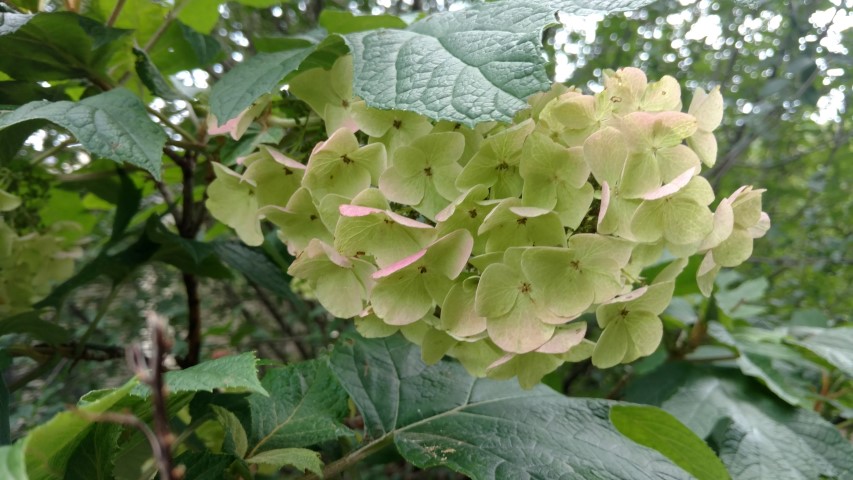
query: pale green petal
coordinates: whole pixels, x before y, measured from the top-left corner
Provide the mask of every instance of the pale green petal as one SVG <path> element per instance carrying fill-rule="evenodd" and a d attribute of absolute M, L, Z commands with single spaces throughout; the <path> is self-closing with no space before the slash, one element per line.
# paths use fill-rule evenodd
<path fill-rule="evenodd" d="M 322 222 L 330 232 L 334 232 L 340 217 L 339 206 L 350 203 L 350 199 L 341 195 L 329 194 L 324 196 L 320 202 L 318 210 Z"/>
<path fill-rule="evenodd" d="M 294 255 L 306 248 L 310 241 L 315 238 L 329 244 L 333 242 L 331 233 L 324 224 L 316 207 L 308 190 L 300 187 L 291 198 L 286 208 L 271 206 L 265 207 L 258 212 L 279 228 L 278 237 L 287 244 L 289 252 Z"/>
<path fill-rule="evenodd" d="M 697 131 L 692 136 L 687 139 L 688 146 L 695 152 L 702 162 L 704 164 L 709 167 L 713 167 L 716 161 L 718 148 L 715 136 L 711 133 L 703 131 Z"/>
<path fill-rule="evenodd" d="M 592 364 L 599 368 L 609 368 L 621 363 L 628 351 L 629 334 L 623 320 L 611 324 L 604 330 L 595 346 L 592 356 Z"/>
<path fill-rule="evenodd" d="M 735 228 L 730 236 L 719 245 L 712 250 L 715 262 L 721 266 L 726 267 L 733 267 L 739 265 L 745 261 L 751 256 L 753 249 L 753 238 L 747 231 L 739 228 Z"/>
<path fill-rule="evenodd" d="M 351 55 L 345 55 L 338 58 L 333 65 L 330 71 L 330 80 L 331 88 L 337 96 L 342 99 L 350 99 L 353 95 L 352 81 L 353 73 L 353 60 Z"/>
<path fill-rule="evenodd" d="M 557 329 L 555 333 L 551 339 L 536 350 L 538 353 L 555 354 L 564 354 L 574 347 L 580 344 L 584 339 L 585 334 L 587 330 L 587 324 L 583 322 L 576 322 Z"/>
<path fill-rule="evenodd" d="M 703 240 L 713 229 L 713 215 L 707 207 L 697 204 L 692 201 L 675 198 L 665 203 L 667 207 L 662 209 L 663 214 L 664 238 L 669 242 L 680 245 L 697 243 Z"/>
<path fill-rule="evenodd" d="M 754 190 L 747 188 L 734 199 L 732 205 L 735 224 L 743 228 L 748 228 L 753 226 L 759 222 L 762 212 L 762 194 L 764 190 Z"/>
<path fill-rule="evenodd" d="M 420 174 L 410 175 L 405 174 L 402 170 L 392 166 L 383 173 L 379 181 L 379 188 L 388 200 L 405 205 L 416 205 L 423 199 L 427 181 L 426 177 Z"/>
<path fill-rule="evenodd" d="M 713 289 L 715 278 L 721 269 L 720 265 L 715 263 L 712 251 L 706 252 L 706 254 L 697 272 L 697 283 L 701 292 L 705 297 L 709 297 Z"/>
<path fill-rule="evenodd" d="M 649 243 L 655 242 L 662 238 L 665 224 L 665 217 L 669 209 L 664 201 L 658 200 L 653 201 L 644 201 L 634 213 L 630 221 L 630 230 L 634 237 L 639 241 Z"/>
<path fill-rule="evenodd" d="M 520 295 L 514 307 L 505 315 L 497 317 L 488 316 L 487 325 L 487 330 L 492 341 L 506 352 L 519 353 L 525 353 L 533 351 L 547 342 L 553 335 L 556 327 L 542 323 L 537 317 L 535 306 L 526 295 Z"/>
<path fill-rule="evenodd" d="M 371 295 L 371 304 L 376 315 L 389 325 L 403 326 L 418 321 L 432 310 L 434 306 L 433 301 L 417 272 L 403 270 L 377 281 Z"/>
<path fill-rule="evenodd" d="M 646 89 L 640 102 L 639 108 L 644 111 L 652 112 L 669 110 L 680 111 L 682 106 L 681 99 L 681 90 L 678 81 L 673 77 L 666 75 L 656 82 L 649 84 Z"/>
<path fill-rule="evenodd" d="M 425 334 L 421 346 L 422 360 L 428 365 L 434 364 L 441 360 L 448 351 L 452 349 L 458 342 L 457 340 L 443 332 L 431 327 Z"/>
<path fill-rule="evenodd" d="M 502 351 L 491 342 L 486 340 L 473 342 L 461 342 L 454 346 L 449 353 L 451 355 L 459 361 L 469 374 L 476 377 L 485 377 L 488 366 L 506 354 Z"/>
<path fill-rule="evenodd" d="M 399 326 L 390 325 L 385 322 L 374 314 L 370 312 L 370 314 L 356 318 L 354 323 L 357 331 L 365 338 L 382 338 L 390 336 L 399 331 Z"/>
<path fill-rule="evenodd" d="M 554 209 L 558 215 L 563 226 L 573 229 L 577 228 L 589 212 L 594 196 L 594 190 L 591 184 L 586 183 L 579 189 L 566 188 L 558 190 L 557 195 L 557 202 Z"/>
<path fill-rule="evenodd" d="M 594 287 L 581 272 L 582 266 L 571 249 L 537 247 L 528 249 L 523 253 L 521 265 L 525 276 L 530 279 L 530 285 L 531 295 L 557 316 L 568 318 L 572 318 L 584 312 L 593 302 L 595 294 Z"/>
<path fill-rule="evenodd" d="M 622 176 L 628 156 L 628 150 L 625 138 L 621 132 L 611 127 L 607 127 L 589 136 L 583 146 L 585 159 L 595 179 L 600 183 L 607 182 L 612 188 L 621 183 Z"/>
<path fill-rule="evenodd" d="M 697 118 L 699 131 L 711 132 L 719 126 L 722 120 L 724 107 L 723 99 L 718 86 L 707 93 L 702 89 L 698 88 L 694 91 L 694 95 L 687 112 Z"/>
<path fill-rule="evenodd" d="M 707 250 L 716 247 L 732 234 L 734 223 L 734 213 L 729 199 L 723 199 L 718 206 L 714 214 L 713 229 L 711 233 L 705 238 L 700 246 L 700 250 Z"/>
<path fill-rule="evenodd" d="M 456 338 L 471 337 L 478 335 L 486 330 L 486 318 L 477 314 L 475 308 L 475 302 L 476 290 L 467 291 L 461 282 L 456 282 L 453 286 L 443 302 L 441 310 L 441 327 Z"/>
<path fill-rule="evenodd" d="M 476 291 L 475 300 L 475 311 L 480 317 L 495 318 L 506 315 L 513 309 L 519 296 L 521 287 L 524 282 L 519 272 L 502 263 L 495 263 L 488 266 L 482 271 L 482 275 Z"/>
<path fill-rule="evenodd" d="M 520 386 L 524 389 L 530 389 L 539 384 L 543 377 L 556 369 L 562 364 L 563 360 L 553 355 L 532 352 L 524 354 L 507 354 L 490 365 L 487 370 L 487 377 L 499 380 L 507 380 L 516 376 Z"/>
<path fill-rule="evenodd" d="M 13 195 L 9 193 L 4 190 L 0 189 L 0 211 L 11 211 L 19 207 L 21 203 L 21 198 L 17 196 Z"/>
<path fill-rule="evenodd" d="M 662 179 L 657 159 L 651 152 L 642 152 L 629 155 L 625 165 L 620 188 L 622 197 L 629 199 L 637 199 L 660 187 L 662 183 Z"/>
<path fill-rule="evenodd" d="M 680 199 L 688 199 L 700 205 L 705 206 L 709 205 L 714 201 L 715 197 L 713 189 L 706 178 L 699 176 L 693 176 L 685 187 L 678 192 L 677 197 Z"/>
<path fill-rule="evenodd" d="M 657 348 L 662 340 L 663 332 L 663 326 L 661 321 L 655 314 L 645 311 L 632 311 L 623 321 L 628 333 L 629 341 L 633 346 L 635 351 L 636 356 L 623 358 L 622 362 L 629 362 L 634 360 L 638 357 L 647 356 L 653 353 Z"/>
<path fill-rule="evenodd" d="M 263 241 L 263 236 L 258 215 L 259 206 L 254 191 L 254 185 L 248 181 L 243 181 L 239 175 L 219 163 L 213 163 L 216 179 L 207 187 L 208 198 L 205 204 L 212 216 L 235 230 L 242 241 L 248 245 L 253 246 L 261 245 Z"/>
<path fill-rule="evenodd" d="M 440 121 L 433 128 L 432 133 L 456 132 L 464 136 L 464 149 L 457 162 L 461 166 L 465 166 L 468 162 L 479 149 L 483 140 L 483 135 L 472 129 L 457 123 L 445 121 Z"/>
<path fill-rule="evenodd" d="M 429 266 L 430 271 L 439 273 L 450 279 L 455 279 L 461 272 L 467 264 L 470 256 L 473 245 L 473 238 L 469 232 L 465 230 L 457 230 L 438 239 L 427 248 L 427 252 L 424 257 L 424 263 Z"/>
<path fill-rule="evenodd" d="M 658 161 L 662 181 L 668 183 L 687 170 L 691 169 L 698 173 L 701 167 L 701 163 L 699 158 L 694 151 L 685 145 L 680 144 L 675 146 L 661 149 L 657 151 L 655 155 Z"/>

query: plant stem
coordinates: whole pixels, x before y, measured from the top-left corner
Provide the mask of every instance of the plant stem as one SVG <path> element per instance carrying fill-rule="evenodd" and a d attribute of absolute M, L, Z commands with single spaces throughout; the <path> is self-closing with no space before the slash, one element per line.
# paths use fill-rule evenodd
<path fill-rule="evenodd" d="M 109 18 L 106 23 L 106 27 L 113 27 L 119 16 L 127 0 L 118 0 Z"/>
<path fill-rule="evenodd" d="M 198 280 L 194 275 L 187 273 L 183 273 L 182 276 L 187 296 L 188 318 L 188 329 L 186 339 L 188 346 L 187 355 L 181 359 L 180 364 L 182 368 L 186 368 L 195 365 L 199 363 L 202 340 L 201 335 L 201 322 L 200 301 L 198 291 Z"/>
<path fill-rule="evenodd" d="M 64 141 L 57 145 L 45 150 L 40 154 L 32 159 L 30 162 L 32 166 L 38 165 L 46 159 L 69 146 L 75 143 L 77 143 L 75 139 L 69 139 Z"/>
<path fill-rule="evenodd" d="M 393 434 L 387 434 L 382 437 L 374 441 L 338 460 L 330 464 L 326 465 L 322 472 L 324 478 L 328 479 L 349 469 L 357 463 L 374 454 L 380 451 L 390 444 L 393 439 Z M 298 480 L 316 480 L 319 478 L 314 474 L 306 474 Z"/>
<path fill-rule="evenodd" d="M 196 148 L 204 149 L 205 145 L 201 145 L 191 142 L 194 140 L 195 136 L 191 134 L 181 127 L 175 124 L 163 113 L 153 108 L 146 106 L 146 110 L 152 115 L 158 118 L 164 125 L 173 130 L 190 142 L 189 144 Z"/>
<path fill-rule="evenodd" d="M 53 345 L 12 345 L 7 348 L 7 351 L 11 357 L 28 357 L 36 360 L 45 361 L 57 355 L 64 358 L 71 358 L 77 360 L 102 361 L 107 361 L 119 358 L 124 358 L 125 354 L 124 348 L 119 346 L 106 345 L 86 344 L 80 345 L 72 343 L 71 344 Z"/>

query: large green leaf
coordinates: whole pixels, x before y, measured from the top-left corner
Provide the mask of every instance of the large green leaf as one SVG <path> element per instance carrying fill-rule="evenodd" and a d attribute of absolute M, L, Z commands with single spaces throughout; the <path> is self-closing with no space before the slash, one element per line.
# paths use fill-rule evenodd
<path fill-rule="evenodd" d="M 543 29 L 555 23 L 557 10 L 573 13 L 601 13 L 636 8 L 650 2 L 642 0 L 612 0 L 583 2 L 565 1 L 504 0 L 499 2 L 479 4 L 460 11 L 435 14 L 413 24 L 405 30 L 380 29 L 343 35 L 354 58 L 354 92 L 372 107 L 414 111 L 436 120 L 449 120 L 472 126 L 480 122 L 493 120 L 510 122 L 516 112 L 527 107 L 526 99 L 532 94 L 550 89 L 551 84 L 546 73 L 541 40 Z"/>
<path fill-rule="evenodd" d="M 738 327 L 728 331 L 719 322 L 710 322 L 708 328 L 708 334 L 718 341 L 736 350 L 738 354 L 737 363 L 744 374 L 758 379 L 780 398 L 792 405 L 808 408 L 816 399 L 813 385 L 807 378 L 819 378 L 820 372 L 818 366 L 807 359 L 797 350 L 781 342 L 786 337 L 782 330 L 773 331 L 755 328 Z"/>
<path fill-rule="evenodd" d="M 122 425 L 107 423 L 99 423 L 94 426 L 76 448 L 70 457 L 74 459 L 68 465 L 64 480 L 112 480 L 113 462 L 113 455 L 118 447 L 118 441 L 123 429 Z"/>
<path fill-rule="evenodd" d="M 116 41 L 129 32 L 125 30 L 106 27 L 92 19 L 69 12 L 51 12 L 34 15 L 0 14 L 0 66 L 0 70 L 19 80 L 41 81 L 79 78 L 104 79 L 103 70 L 120 43 Z"/>
<path fill-rule="evenodd" d="M 341 422 L 348 412 L 346 394 L 323 361 L 313 360 L 280 368 L 271 369 L 265 376 L 262 383 L 271 395 L 265 396 L 254 394 L 248 397 L 251 414 L 251 426 L 248 430 L 249 446 L 246 458 L 250 459 L 261 453 L 283 448 L 304 447 L 352 434 Z"/>
<path fill-rule="evenodd" d="M 692 432 L 667 412 L 654 407 L 634 405 L 616 405 L 611 408 L 610 415 L 611 421 L 622 434 L 640 444 L 657 450 L 700 480 L 724 480 L 730 477 L 720 460 L 710 448 Z"/>
<path fill-rule="evenodd" d="M 222 125 L 250 106 L 257 99 L 262 95 L 269 93 L 290 73 L 296 70 L 304 59 L 312 52 L 313 48 L 304 48 L 271 53 L 261 53 L 236 66 L 219 80 L 213 87 L 210 94 L 210 101 L 211 113 L 216 117 L 218 124 Z"/>
<path fill-rule="evenodd" d="M 708 440 L 718 453 L 734 480 L 755 480 L 771 478 L 775 480 L 812 480 L 820 478 L 847 479 L 853 478 L 853 447 L 832 424 L 827 422 L 814 412 L 789 406 L 768 393 L 763 387 L 734 370 L 719 368 L 702 368 L 684 364 L 670 364 L 634 382 L 628 391 L 628 400 L 658 405 L 673 415 L 699 436 Z"/>
<path fill-rule="evenodd" d="M 13 111 L 0 117 L 0 131 L 8 127 L 25 122 L 42 120 L 50 122 L 68 130 L 84 147 L 95 155 L 119 162 L 127 162 L 146 170 L 159 180 L 162 161 L 162 149 L 165 145 L 166 135 L 162 129 L 150 120 L 141 101 L 126 89 L 116 89 L 76 102 L 61 101 L 57 102 L 40 101 L 28 103 Z M 0 133 L 0 143 L 4 139 Z"/>
<path fill-rule="evenodd" d="M 810 351 L 841 371 L 846 375 L 853 377 L 853 327 L 841 327 L 830 329 L 796 329 L 793 334 L 798 338 L 790 342 Z"/>
<path fill-rule="evenodd" d="M 25 451 L 27 471 L 30 480 L 52 480 L 62 478 L 72 457 L 75 449 L 94 425 L 91 421 L 79 414 L 71 411 L 67 411 L 58 414 L 49 421 L 32 430 L 26 437 L 27 442 Z M 78 409 L 84 413 L 95 414 L 105 412 L 126 397 L 131 390 L 137 383 L 135 379 L 128 382 L 122 387 L 102 393 L 98 398 L 92 401 L 78 405 Z"/>
<path fill-rule="evenodd" d="M 521 389 L 516 381 L 501 382 L 472 378 L 458 363 L 447 360 L 428 366 L 423 363 L 419 349 L 398 335 L 382 339 L 364 340 L 345 340 L 336 347 L 330 359 L 331 366 L 363 416 L 368 439 L 380 443 L 391 439 L 404 458 L 419 467 L 445 466 L 477 479 L 629 478 L 634 480 L 668 478 L 693 478 L 657 451 L 638 444 L 621 435 L 609 420 L 611 408 L 619 403 L 597 399 L 567 398 L 544 386 L 527 391 Z"/>
<path fill-rule="evenodd" d="M 253 392 L 261 396 L 267 396 L 268 394 L 257 377 L 257 360 L 253 352 L 248 352 L 237 355 L 231 355 L 204 362 L 186 369 L 167 373 L 165 377 L 167 389 L 171 393 L 194 392 L 204 391 L 211 392 L 217 389 L 226 389 L 230 391 L 244 391 Z M 133 394 L 139 396 L 148 396 L 149 392 L 148 387 L 140 384 L 133 390 Z"/>

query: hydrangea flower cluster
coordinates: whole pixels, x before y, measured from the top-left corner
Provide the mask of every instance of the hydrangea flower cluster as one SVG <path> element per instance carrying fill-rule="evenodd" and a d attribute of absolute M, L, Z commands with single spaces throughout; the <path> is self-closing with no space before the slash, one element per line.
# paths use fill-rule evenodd
<path fill-rule="evenodd" d="M 31 305 L 49 294 L 55 284 L 71 277 L 74 271 L 74 261 L 82 255 L 82 250 L 69 240 L 71 233 L 80 228 L 78 224 L 71 222 L 55 222 L 49 231 L 40 233 L 33 232 L 21 235 L 8 225 L 3 217 L 3 212 L 13 211 L 21 205 L 21 198 L 0 189 L 0 318 L 32 310 Z"/>
<path fill-rule="evenodd" d="M 740 264 L 751 254 L 753 241 L 769 229 L 769 218 L 761 210 L 761 191 L 745 186 L 710 210 L 716 194 L 700 173 L 703 165 L 712 166 L 717 155 L 713 130 L 720 124 L 724 104 L 719 91 L 696 90 L 687 113 L 682 113 L 681 88 L 671 76 L 650 84 L 641 70 L 628 68 L 606 74 L 602 91 L 592 96 L 559 85 L 530 99 L 531 108 L 519 114 L 512 125 L 489 123 L 471 129 L 455 123 L 433 122 L 415 113 L 369 109 L 351 90 L 351 57 L 341 57 L 331 70 L 314 69 L 293 79 L 289 89 L 325 119 L 330 138 L 316 146 L 303 164 L 265 146 L 243 160 L 242 174 L 218 164 L 207 205 L 214 216 L 235 229 L 244 242 L 255 245 L 262 243 L 261 219 L 277 224 L 279 237 L 296 258 L 288 272 L 308 285 L 319 302 L 336 317 L 354 318 L 361 334 L 378 337 L 399 331 L 421 346 L 425 361 L 436 361 L 446 354 L 456 357 L 472 374 L 497 378 L 518 377 L 523 386 L 531 386 L 562 363 L 590 358 L 597 367 L 609 367 L 651 354 L 659 346 L 663 331 L 660 316 L 671 300 L 675 281 L 691 255 L 704 255 L 697 281 L 707 295 L 719 269 Z M 602 332 L 596 342 L 586 338 L 585 313 L 593 313 Z M 641 278 L 642 270 L 667 258 L 672 262 L 653 279 Z"/>

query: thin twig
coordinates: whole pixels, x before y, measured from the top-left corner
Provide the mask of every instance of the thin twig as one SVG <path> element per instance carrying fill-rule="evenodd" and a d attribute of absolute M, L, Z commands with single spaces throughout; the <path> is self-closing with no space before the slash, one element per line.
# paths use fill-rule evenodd
<path fill-rule="evenodd" d="M 292 339 L 295 346 L 299 352 L 302 359 L 310 358 L 308 351 L 302 343 L 296 340 L 296 336 L 294 331 L 278 310 L 274 303 L 258 284 L 252 281 L 247 279 L 250 285 L 255 291 L 262 304 L 281 329 L 288 337 Z"/>
<path fill-rule="evenodd" d="M 106 27 L 113 27 L 117 20 L 127 0 L 118 0 L 109 18 L 106 23 Z"/>
<path fill-rule="evenodd" d="M 191 134 L 184 129 L 178 125 L 172 122 L 166 115 L 159 111 L 151 107 L 145 106 L 148 113 L 156 117 L 166 126 L 182 136 L 188 141 L 192 142 L 195 136 Z M 204 145 L 200 145 L 193 143 L 196 148 L 204 148 Z"/>
<path fill-rule="evenodd" d="M 43 361 L 51 358 L 57 355 L 64 358 L 69 358 L 77 360 L 100 361 L 107 361 L 125 357 L 124 348 L 119 346 L 91 344 L 79 345 L 75 343 L 66 343 L 68 344 L 52 345 L 43 344 L 35 345 L 11 345 L 5 349 L 11 357 L 28 357 L 37 360 Z"/>

